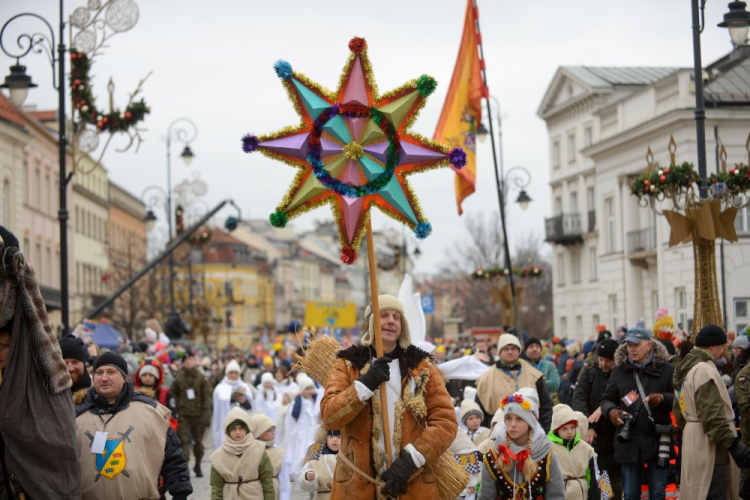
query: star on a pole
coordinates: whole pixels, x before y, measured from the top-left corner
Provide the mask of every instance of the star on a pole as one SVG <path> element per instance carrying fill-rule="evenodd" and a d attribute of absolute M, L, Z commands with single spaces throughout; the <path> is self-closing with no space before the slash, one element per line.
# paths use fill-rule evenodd
<path fill-rule="evenodd" d="M 432 230 L 408 181 L 408 175 L 450 165 L 460 168 L 465 164 L 465 153 L 459 148 L 450 151 L 447 147 L 408 130 L 438 83 L 432 77 L 424 75 L 382 95 L 378 94 L 364 39 L 354 37 L 349 43 L 351 54 L 346 63 L 336 91 L 332 92 L 293 70 L 288 62 L 278 61 L 274 66 L 300 118 L 300 124 L 258 137 L 249 134 L 242 138 L 244 152 L 250 153 L 257 150 L 266 156 L 287 163 L 299 170 L 284 198 L 270 218 L 272 225 L 282 227 L 294 217 L 325 204 L 330 204 L 337 224 L 342 251 L 341 260 L 349 265 L 355 262 L 371 209 L 374 205 L 387 215 L 410 227 L 418 238 L 426 238 Z"/>

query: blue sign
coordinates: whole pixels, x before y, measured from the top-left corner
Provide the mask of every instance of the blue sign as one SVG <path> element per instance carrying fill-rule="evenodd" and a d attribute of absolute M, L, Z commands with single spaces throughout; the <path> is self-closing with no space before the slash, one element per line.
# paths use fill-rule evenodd
<path fill-rule="evenodd" d="M 434 296 L 431 295 L 427 296 L 421 296 L 421 305 L 424 313 L 434 313 L 435 309 L 434 304 Z"/>

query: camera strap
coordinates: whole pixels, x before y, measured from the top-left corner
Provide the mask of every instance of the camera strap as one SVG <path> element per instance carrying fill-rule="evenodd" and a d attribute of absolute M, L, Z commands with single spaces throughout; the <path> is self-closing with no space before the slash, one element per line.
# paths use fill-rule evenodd
<path fill-rule="evenodd" d="M 647 397 L 639 376 L 637 370 L 634 370 L 634 376 L 639 393 L 643 404 L 641 405 L 645 407 L 647 412 L 649 420 L 654 424 L 654 420 L 651 412 L 650 405 L 643 400 Z"/>

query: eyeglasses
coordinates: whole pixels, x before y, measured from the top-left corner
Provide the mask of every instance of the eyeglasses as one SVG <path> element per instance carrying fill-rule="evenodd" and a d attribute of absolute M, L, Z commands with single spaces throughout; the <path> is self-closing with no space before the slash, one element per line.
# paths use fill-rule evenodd
<path fill-rule="evenodd" d="M 0 343 L 0 351 L 11 348 L 10 347 L 10 344 L 8 344 Z"/>

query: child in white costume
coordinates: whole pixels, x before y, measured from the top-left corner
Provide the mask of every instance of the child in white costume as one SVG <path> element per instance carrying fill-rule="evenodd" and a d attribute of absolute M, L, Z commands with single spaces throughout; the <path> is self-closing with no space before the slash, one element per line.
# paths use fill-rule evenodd
<path fill-rule="evenodd" d="M 320 408 L 313 379 L 305 375 L 301 375 L 296 379 L 300 389 L 300 393 L 294 400 L 285 418 L 286 447 L 287 453 L 285 458 L 292 478 L 296 478 L 300 473 L 307 448 L 314 442 L 316 430 L 320 424 Z"/>
<path fill-rule="evenodd" d="M 297 480 L 301 490 L 313 493 L 315 493 L 314 500 L 329 500 L 333 481 L 333 475 L 336 465 L 336 461 L 341 442 L 341 430 L 327 430 L 325 427 L 321 426 L 316 434 L 316 440 L 321 445 L 315 450 L 314 457 L 310 459 L 305 463 Z"/>
<path fill-rule="evenodd" d="M 276 382 L 273 376 L 270 372 L 262 373 L 261 382 L 254 400 L 253 410 L 257 413 L 263 413 L 275 422 L 276 418 L 277 409 L 280 403 L 281 395 L 276 386 Z"/>

